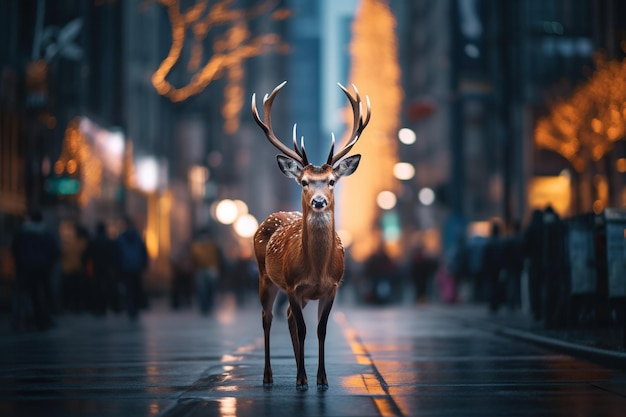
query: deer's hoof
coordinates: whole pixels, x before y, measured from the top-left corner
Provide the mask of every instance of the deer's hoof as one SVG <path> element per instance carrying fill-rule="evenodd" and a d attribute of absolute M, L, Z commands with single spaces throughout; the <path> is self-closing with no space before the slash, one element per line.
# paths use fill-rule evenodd
<path fill-rule="evenodd" d="M 317 390 L 320 391 L 324 391 L 328 390 L 329 386 L 327 383 L 318 383 L 317 386 Z"/>
<path fill-rule="evenodd" d="M 302 384 L 296 384 L 296 390 L 299 391 L 307 391 L 308 389 L 308 383 L 304 383 Z"/>
<path fill-rule="evenodd" d="M 272 381 L 266 382 L 264 380 L 263 384 L 263 388 L 266 389 L 271 389 L 273 387 L 273 383 Z"/>

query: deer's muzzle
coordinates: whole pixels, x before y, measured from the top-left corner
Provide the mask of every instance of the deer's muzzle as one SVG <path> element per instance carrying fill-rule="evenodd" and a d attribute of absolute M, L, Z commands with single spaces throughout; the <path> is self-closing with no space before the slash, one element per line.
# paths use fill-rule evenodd
<path fill-rule="evenodd" d="M 312 207 L 319 210 L 324 209 L 328 204 L 327 200 L 323 197 L 314 197 L 311 203 Z"/>

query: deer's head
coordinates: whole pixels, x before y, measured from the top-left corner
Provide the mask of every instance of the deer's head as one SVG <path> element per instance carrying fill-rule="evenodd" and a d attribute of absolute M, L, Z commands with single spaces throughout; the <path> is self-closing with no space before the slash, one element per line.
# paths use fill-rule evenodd
<path fill-rule="evenodd" d="M 297 142 L 296 123 L 293 128 L 293 150 L 284 145 L 274 134 L 271 123 L 271 109 L 274 99 L 279 91 L 286 83 L 286 81 L 276 87 L 271 94 L 265 96 L 263 101 L 265 122 L 260 119 L 256 105 L 256 95 L 252 95 L 252 112 L 255 120 L 262 129 L 272 145 L 283 153 L 276 156 L 280 170 L 284 175 L 295 180 L 302 188 L 302 202 L 303 210 L 310 209 L 314 212 L 332 211 L 334 207 L 334 186 L 341 177 L 348 176 L 355 172 L 359 164 L 361 155 L 346 156 L 358 140 L 363 130 L 370 120 L 371 112 L 369 99 L 366 95 L 366 113 L 363 115 L 362 102 L 357 88 L 353 85 L 355 96 L 353 97 L 349 91 L 339 83 L 339 86 L 350 101 L 354 116 L 353 130 L 348 142 L 338 154 L 334 153 L 335 138 L 333 133 L 330 151 L 326 163 L 320 166 L 309 163 L 304 146 L 304 140 L 302 136 L 299 147 Z"/>

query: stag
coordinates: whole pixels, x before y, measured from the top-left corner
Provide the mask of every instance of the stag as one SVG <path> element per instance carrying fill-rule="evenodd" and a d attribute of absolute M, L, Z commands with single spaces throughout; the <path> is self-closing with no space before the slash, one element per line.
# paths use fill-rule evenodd
<path fill-rule="evenodd" d="M 308 382 L 304 362 L 304 346 L 306 331 L 303 310 L 309 300 L 318 300 L 318 324 L 317 329 L 319 356 L 317 378 L 317 390 L 329 389 L 324 360 L 324 348 L 328 318 L 339 286 L 344 273 L 344 250 L 340 239 L 335 230 L 334 209 L 334 188 L 338 180 L 355 172 L 360 162 L 361 155 L 346 156 L 357 142 L 372 115 L 369 99 L 366 95 L 366 113 L 363 114 L 362 102 L 358 91 L 354 85 L 354 97 L 344 86 L 338 84 L 350 102 L 354 117 L 351 136 L 341 151 L 334 153 L 335 142 L 334 133 L 327 162 L 320 166 L 309 163 L 302 138 L 298 147 L 295 123 L 293 129 L 293 150 L 281 142 L 274 133 L 271 122 L 271 108 L 276 95 L 287 81 L 279 85 L 263 99 L 264 120 L 260 119 L 256 104 L 256 95 L 252 95 L 252 113 L 257 124 L 261 127 L 270 143 L 281 152 L 276 158 L 280 169 L 284 175 L 295 180 L 301 187 L 302 212 L 275 212 L 261 223 L 254 236 L 254 247 L 259 273 L 259 294 L 262 307 L 262 321 L 264 333 L 265 362 L 263 381 L 264 387 L 272 387 L 273 377 L 270 361 L 270 332 L 273 316 L 273 306 L 279 290 L 285 291 L 288 299 L 287 317 L 297 368 L 296 390 L 308 390 Z"/>

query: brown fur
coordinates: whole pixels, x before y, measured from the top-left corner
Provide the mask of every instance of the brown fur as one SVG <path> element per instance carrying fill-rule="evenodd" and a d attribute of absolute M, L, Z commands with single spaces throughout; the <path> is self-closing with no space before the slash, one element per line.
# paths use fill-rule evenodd
<path fill-rule="evenodd" d="M 289 324 L 298 368 L 297 387 L 306 388 L 307 380 L 303 367 L 303 355 L 300 355 L 299 336 L 305 332 L 303 320 L 301 324 L 296 317 L 301 317 L 301 310 L 309 300 L 320 300 L 319 307 L 320 322 L 318 326 L 318 337 L 321 330 L 325 336 L 328 315 L 344 272 L 344 250 L 339 237 L 335 232 L 334 213 L 334 199 L 332 187 L 328 185 L 329 178 L 334 179 L 332 168 L 326 164 L 323 170 L 319 167 L 307 166 L 304 170 L 300 180 L 305 179 L 310 185 L 302 189 L 302 203 L 303 213 L 295 212 L 280 212 L 271 214 L 259 227 L 254 237 L 254 245 L 259 271 L 259 288 L 261 301 L 263 308 L 263 323 L 268 333 L 271 322 L 273 305 L 278 289 L 287 293 L 290 305 L 288 311 Z M 323 366 L 323 337 L 320 341 L 320 360 L 321 368 L 318 368 L 318 387 L 325 388 L 328 384 Z M 271 368 L 269 364 L 269 333 L 266 337 L 266 368 L 263 382 L 269 386 L 272 382 Z M 329 204 L 322 210 L 315 210 L 310 202 L 316 196 L 323 196 Z"/>
<path fill-rule="evenodd" d="M 306 331 L 302 310 L 310 299 L 318 299 L 318 325 L 319 357 L 317 379 L 318 389 L 328 389 L 324 359 L 324 346 L 328 319 L 344 269 L 344 251 L 340 240 L 335 232 L 333 187 L 340 177 L 351 175 L 358 167 L 361 155 L 346 156 L 359 139 L 371 116 L 370 99 L 366 97 L 365 114 L 359 93 L 354 84 L 355 97 L 342 84 L 338 84 L 350 102 L 354 115 L 354 124 L 350 139 L 338 154 L 334 153 L 334 134 L 326 165 L 316 166 L 309 164 L 302 137 L 300 148 L 296 142 L 296 126 L 294 125 L 293 136 L 294 150 L 289 149 L 275 136 L 271 124 L 271 108 L 276 95 L 287 82 L 283 82 L 263 99 L 264 121 L 260 118 L 256 105 L 256 97 L 253 93 L 251 110 L 255 120 L 273 146 L 280 150 L 282 154 L 277 156 L 278 166 L 287 177 L 295 179 L 302 187 L 302 214 L 296 212 L 272 214 L 261 224 L 254 237 L 254 245 L 259 271 L 259 294 L 263 309 L 262 314 L 265 348 L 264 386 L 272 386 L 273 380 L 270 358 L 270 330 L 273 317 L 273 305 L 279 289 L 286 292 L 289 302 L 287 315 L 297 368 L 296 389 L 308 389 L 308 384 L 304 364 L 304 343 Z"/>

